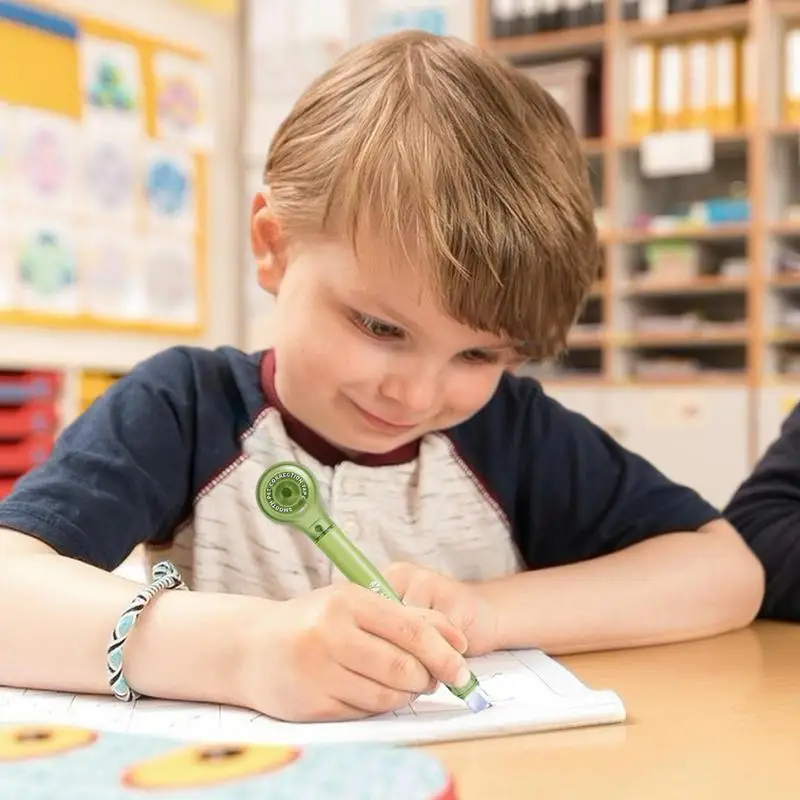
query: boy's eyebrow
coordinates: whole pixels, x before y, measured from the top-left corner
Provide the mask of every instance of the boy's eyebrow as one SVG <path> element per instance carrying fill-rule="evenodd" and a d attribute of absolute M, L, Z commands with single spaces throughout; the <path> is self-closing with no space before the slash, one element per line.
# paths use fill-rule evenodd
<path fill-rule="evenodd" d="M 383 301 L 371 294 L 366 294 L 360 291 L 356 290 L 356 297 L 361 301 L 375 307 L 377 311 L 405 326 L 413 329 L 420 327 L 412 322 Z"/>
<path fill-rule="evenodd" d="M 507 342 L 499 344 L 491 345 L 485 345 L 474 348 L 474 349 L 489 350 L 495 351 L 496 350 L 502 350 L 513 349 L 521 347 L 526 344 L 522 342 Z"/>

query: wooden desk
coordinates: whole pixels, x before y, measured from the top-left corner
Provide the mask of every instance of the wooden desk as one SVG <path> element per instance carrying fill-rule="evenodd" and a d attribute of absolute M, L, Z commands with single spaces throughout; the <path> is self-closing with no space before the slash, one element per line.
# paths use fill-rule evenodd
<path fill-rule="evenodd" d="M 628 720 L 620 725 L 433 746 L 424 748 L 439 757 L 455 776 L 461 800 L 530 800 L 534 798 L 604 798 L 645 800 L 708 800 L 764 797 L 781 798 L 795 797 L 800 790 L 800 626 L 758 622 L 747 630 L 705 641 L 621 652 L 575 656 L 560 659 L 593 688 L 611 688 L 619 692 L 628 711 Z"/>

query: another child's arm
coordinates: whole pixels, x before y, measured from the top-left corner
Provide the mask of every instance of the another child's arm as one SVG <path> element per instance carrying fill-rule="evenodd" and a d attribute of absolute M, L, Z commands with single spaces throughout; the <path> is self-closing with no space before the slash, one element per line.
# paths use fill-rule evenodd
<path fill-rule="evenodd" d="M 766 593 L 760 612 L 763 617 L 796 621 L 800 621 L 800 404 L 798 404 L 783 422 L 779 436 L 772 442 L 751 473 L 736 491 L 725 509 L 725 515 L 742 535 L 763 565 L 766 573 Z"/>
<path fill-rule="evenodd" d="M 529 417 L 530 453 L 521 466 L 519 544 L 533 571 L 486 584 L 482 590 L 499 611 L 505 647 L 535 644 L 558 653 L 638 646 L 704 637 L 747 626 L 756 615 L 763 593 L 763 570 L 736 531 L 721 518 L 721 514 L 690 488 L 672 482 L 644 459 L 624 447 L 584 417 L 570 411 L 543 394 L 536 395 Z"/>

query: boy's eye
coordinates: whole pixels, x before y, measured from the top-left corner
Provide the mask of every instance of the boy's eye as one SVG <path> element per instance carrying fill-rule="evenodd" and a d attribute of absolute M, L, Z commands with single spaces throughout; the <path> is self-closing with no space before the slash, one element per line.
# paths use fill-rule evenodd
<path fill-rule="evenodd" d="M 396 338 L 402 336 L 402 331 L 396 326 L 362 314 L 356 314 L 356 323 L 371 335 L 377 338 Z"/>
<path fill-rule="evenodd" d="M 492 364 L 497 362 L 498 358 L 498 354 L 480 350 L 469 350 L 461 354 L 462 359 L 468 363 L 477 364 Z"/>

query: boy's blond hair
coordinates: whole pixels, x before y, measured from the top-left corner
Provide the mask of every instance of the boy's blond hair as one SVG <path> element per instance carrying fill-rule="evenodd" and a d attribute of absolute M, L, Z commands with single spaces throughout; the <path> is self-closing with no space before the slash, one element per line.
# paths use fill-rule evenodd
<path fill-rule="evenodd" d="M 599 252 L 587 166 L 575 133 L 563 109 L 544 90 L 517 70 L 464 41 L 410 30 L 376 39 L 352 49 L 305 91 L 278 130 L 271 144 L 264 175 L 272 209 L 289 234 L 306 232 L 346 234 L 353 237 L 363 227 L 389 244 L 420 253 L 443 309 L 456 320 L 475 328 L 511 338 L 528 358 L 545 359 L 557 354 L 598 270 Z"/>

